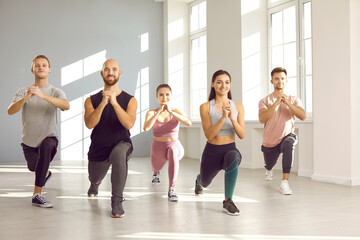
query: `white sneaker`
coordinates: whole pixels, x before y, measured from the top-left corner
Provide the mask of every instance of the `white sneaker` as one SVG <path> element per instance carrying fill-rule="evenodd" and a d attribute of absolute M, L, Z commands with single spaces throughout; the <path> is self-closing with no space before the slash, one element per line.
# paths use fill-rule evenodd
<path fill-rule="evenodd" d="M 284 195 L 290 195 L 292 194 L 292 190 L 290 188 L 287 180 L 282 180 L 280 186 L 280 193 Z"/>
<path fill-rule="evenodd" d="M 178 198 L 174 190 L 172 189 L 168 191 L 168 200 L 172 202 L 177 202 L 178 200 Z"/>
<path fill-rule="evenodd" d="M 269 170 L 266 169 L 265 175 L 264 178 L 266 181 L 272 181 L 273 179 L 273 169 Z"/>

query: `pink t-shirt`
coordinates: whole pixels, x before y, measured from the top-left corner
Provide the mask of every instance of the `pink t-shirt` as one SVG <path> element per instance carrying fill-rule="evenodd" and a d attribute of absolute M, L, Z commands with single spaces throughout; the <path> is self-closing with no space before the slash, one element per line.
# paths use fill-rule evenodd
<path fill-rule="evenodd" d="M 263 139 L 263 146 L 268 147 L 273 147 L 277 145 L 281 142 L 284 137 L 290 133 L 294 133 L 294 128 L 295 116 L 289 108 L 285 103 L 280 103 L 276 108 L 274 113 L 270 119 L 266 122 L 264 126 Z M 260 100 L 259 105 L 259 110 L 263 108 L 267 109 L 273 105 L 276 101 L 277 97 L 272 93 Z M 294 96 L 289 95 L 286 99 L 290 102 L 295 106 L 302 106 L 301 100 Z"/>

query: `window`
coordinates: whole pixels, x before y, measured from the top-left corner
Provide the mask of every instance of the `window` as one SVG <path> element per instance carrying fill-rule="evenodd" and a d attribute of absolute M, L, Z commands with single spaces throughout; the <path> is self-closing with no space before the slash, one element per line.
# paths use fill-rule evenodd
<path fill-rule="evenodd" d="M 297 67 L 297 47 L 296 14 L 296 10 L 295 6 L 291 6 L 276 12 L 271 13 L 271 23 L 270 54 L 270 70 L 276 67 L 284 67 L 287 71 L 288 82 L 287 87 L 287 92 L 292 95 L 299 96 L 298 91 L 297 81 L 296 79 L 298 74 Z"/>
<path fill-rule="evenodd" d="M 190 5 L 190 72 L 190 118 L 193 120 L 200 120 L 200 115 L 199 108 L 201 103 L 206 102 L 207 98 L 207 56 L 206 52 L 207 48 L 206 31 L 206 1 L 196 1 Z"/>
<path fill-rule="evenodd" d="M 312 109 L 312 87 L 311 36 L 311 2 L 303 0 L 304 1 L 291 1 L 288 3 L 276 6 L 269 9 L 269 72 L 276 67 L 283 67 L 287 70 L 288 76 L 287 93 L 300 97 L 308 116 L 311 117 Z M 276 1 L 270 0 L 269 5 Z M 270 92 L 274 90 L 269 88 Z"/>
<path fill-rule="evenodd" d="M 302 24 L 302 53 L 302 58 L 304 62 L 302 63 L 301 73 L 303 77 L 304 89 L 303 103 L 306 110 L 309 116 L 311 116 L 312 110 L 312 50 L 311 27 L 311 2 L 303 2 L 302 5 L 302 17 L 303 15 Z"/>

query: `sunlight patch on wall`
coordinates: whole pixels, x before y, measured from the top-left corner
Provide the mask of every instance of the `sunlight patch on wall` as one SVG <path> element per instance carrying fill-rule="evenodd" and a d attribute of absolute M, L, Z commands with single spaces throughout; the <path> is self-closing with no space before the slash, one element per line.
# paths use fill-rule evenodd
<path fill-rule="evenodd" d="M 106 50 L 100 52 L 88 57 L 84 59 L 84 77 L 96 72 L 102 70 L 102 66 L 103 64 L 106 60 Z"/>
<path fill-rule="evenodd" d="M 149 34 L 147 33 L 143 33 L 145 34 L 140 35 L 140 42 L 141 40 L 140 45 L 141 45 L 140 48 L 141 53 L 146 51 L 149 50 Z"/>
<path fill-rule="evenodd" d="M 184 34 L 184 20 L 182 18 L 168 24 L 168 40 L 169 42 L 178 38 L 182 37 Z"/>
<path fill-rule="evenodd" d="M 132 137 L 133 137 L 143 132 L 143 126 L 145 121 L 145 117 L 147 112 L 149 109 L 149 90 L 150 78 L 149 67 L 144 67 L 146 68 L 142 68 L 138 73 L 137 82 L 135 93 L 135 96 L 134 96 L 138 103 L 138 106 L 136 115 L 136 119 L 135 123 L 133 127 L 130 131 Z"/>
<path fill-rule="evenodd" d="M 181 53 L 179 54 L 174 56 L 170 58 L 169 57 L 168 64 L 169 74 L 168 79 L 168 83 L 171 87 L 173 92 L 172 99 L 172 105 L 184 109 L 184 79 L 183 81 L 184 75 L 184 55 L 185 54 Z"/>
<path fill-rule="evenodd" d="M 245 120 L 256 120 L 258 117 L 258 102 L 262 95 L 261 88 L 261 72 L 260 37 L 260 33 L 258 32 L 242 39 L 242 75 L 243 79 L 242 83 L 243 99 L 243 103 L 246 110 Z"/>
<path fill-rule="evenodd" d="M 90 144 L 90 136 L 92 130 L 88 129 L 85 125 L 84 118 L 84 105 L 86 98 L 98 92 L 104 88 L 99 88 L 99 89 L 80 97 L 70 101 L 70 110 L 61 112 L 61 139 L 60 137 L 61 145 L 61 160 L 78 160 L 87 159 L 87 154 Z"/>
<path fill-rule="evenodd" d="M 98 71 L 102 69 L 102 64 L 105 62 L 106 58 L 106 50 L 99 52 L 90 56 L 80 60 L 61 68 L 61 86 L 64 86 L 71 83 L 76 81 L 82 78 Z"/>
<path fill-rule="evenodd" d="M 61 69 L 61 86 L 64 86 L 68 84 L 76 81 L 82 78 L 83 76 L 83 60 L 80 60 L 76 62 L 62 68 Z"/>
<path fill-rule="evenodd" d="M 260 5 L 260 4 L 259 0 L 242 0 L 241 3 L 241 14 L 244 15 L 256 10 L 259 9 Z"/>

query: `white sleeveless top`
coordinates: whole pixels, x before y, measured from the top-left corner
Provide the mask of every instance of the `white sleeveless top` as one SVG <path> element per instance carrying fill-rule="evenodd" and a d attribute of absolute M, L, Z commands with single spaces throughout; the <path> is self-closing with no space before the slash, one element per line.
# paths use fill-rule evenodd
<path fill-rule="evenodd" d="M 235 136 L 235 131 L 231 122 L 229 118 L 227 118 L 224 123 L 222 127 L 216 136 Z M 221 118 L 222 117 L 222 113 L 218 112 L 215 105 L 215 101 L 213 98 L 210 102 L 210 106 L 209 113 L 211 120 L 211 122 L 212 126 L 216 124 Z M 232 107 L 233 111 L 233 113 L 232 113 L 234 118 L 237 119 L 238 112 L 235 103 L 231 100 L 229 99 L 231 107 Z"/>

